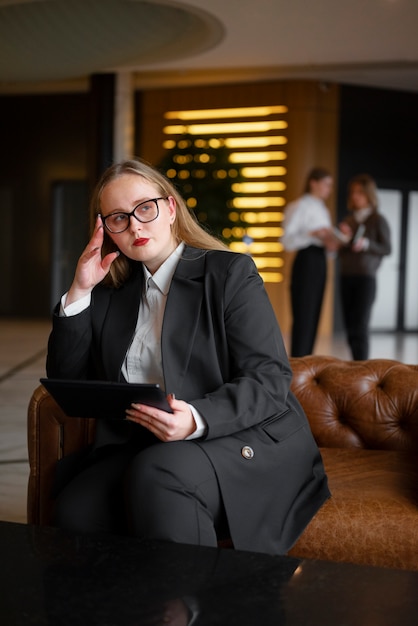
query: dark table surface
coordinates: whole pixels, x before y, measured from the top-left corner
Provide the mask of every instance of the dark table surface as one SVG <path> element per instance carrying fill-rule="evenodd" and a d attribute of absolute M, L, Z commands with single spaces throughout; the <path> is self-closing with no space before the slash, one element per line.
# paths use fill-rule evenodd
<path fill-rule="evenodd" d="M 112 536 L 79 536 L 49 528 L 4 522 L 0 522 L 0 621 L 3 626 L 37 625 L 164 626 L 209 625 L 236 626 L 320 626 L 416 626 L 418 622 L 418 572 L 412 572 L 265 555 L 224 549 L 206 548 Z"/>

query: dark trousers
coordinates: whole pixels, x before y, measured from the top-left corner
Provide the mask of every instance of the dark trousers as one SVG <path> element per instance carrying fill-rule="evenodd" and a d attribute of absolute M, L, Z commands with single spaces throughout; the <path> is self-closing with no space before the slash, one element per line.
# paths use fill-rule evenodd
<path fill-rule="evenodd" d="M 369 353 L 369 326 L 373 303 L 376 295 L 376 278 L 372 276 L 366 276 L 359 275 L 355 276 L 340 276 L 340 287 L 343 316 L 347 335 L 347 339 L 354 360 L 364 360 L 368 359 Z"/>
<path fill-rule="evenodd" d="M 157 443 L 138 452 L 126 445 L 114 446 L 93 457 L 63 489 L 56 498 L 54 513 L 54 523 L 59 527 L 82 533 L 95 532 L 105 532 L 134 535 L 143 538 L 153 538 L 197 545 L 217 546 L 217 533 L 222 536 L 227 533 L 226 517 L 221 494 L 214 468 L 201 446 L 192 441 L 181 441 L 169 443 Z"/>
<path fill-rule="evenodd" d="M 324 249 L 317 246 L 312 246 L 298 251 L 293 264 L 291 282 L 291 300 L 293 320 L 291 339 L 291 356 L 296 357 L 312 354 L 320 316 L 325 286 L 327 269 L 326 262 L 326 255 Z"/>

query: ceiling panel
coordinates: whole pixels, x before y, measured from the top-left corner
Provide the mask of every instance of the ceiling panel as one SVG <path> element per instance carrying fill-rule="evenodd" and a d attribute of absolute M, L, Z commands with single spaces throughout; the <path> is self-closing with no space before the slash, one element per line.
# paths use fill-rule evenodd
<path fill-rule="evenodd" d="M 418 0 L 262 0 L 190 0 L 182 2 L 161 0 L 0 0 L 0 88 L 3 92 L 17 84 L 85 78 L 91 73 L 126 70 L 135 72 L 139 84 L 161 86 L 212 81 L 219 82 L 262 79 L 301 78 L 418 91 Z"/>

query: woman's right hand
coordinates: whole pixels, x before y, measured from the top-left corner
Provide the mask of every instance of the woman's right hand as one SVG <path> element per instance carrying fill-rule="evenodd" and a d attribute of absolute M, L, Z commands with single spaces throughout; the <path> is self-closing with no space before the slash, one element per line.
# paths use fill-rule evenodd
<path fill-rule="evenodd" d="M 353 233 L 352 229 L 347 222 L 343 221 L 341 222 L 340 222 L 338 226 L 339 230 L 345 234 L 345 235 L 351 239 L 353 235 Z"/>
<path fill-rule="evenodd" d="M 329 252 L 334 252 L 338 250 L 340 243 L 336 237 L 332 228 L 324 227 L 310 232 L 310 235 L 315 237 L 321 241 L 325 249 Z"/>
<path fill-rule="evenodd" d="M 101 252 L 104 236 L 103 224 L 99 215 L 96 221 L 95 229 L 91 239 L 81 255 L 77 264 L 75 275 L 71 286 L 68 292 L 66 300 L 66 307 L 74 302 L 91 293 L 94 287 L 105 278 L 109 271 L 112 263 L 119 255 L 118 251 L 107 254 L 102 260 Z"/>

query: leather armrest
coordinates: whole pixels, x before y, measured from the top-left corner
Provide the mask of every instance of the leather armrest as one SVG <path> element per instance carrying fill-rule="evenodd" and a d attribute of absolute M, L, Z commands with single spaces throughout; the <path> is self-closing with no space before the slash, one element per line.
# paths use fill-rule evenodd
<path fill-rule="evenodd" d="M 67 417 L 42 385 L 33 392 L 28 408 L 28 448 L 30 471 L 28 487 L 27 514 L 29 524 L 48 524 L 50 520 L 52 503 L 50 496 L 56 463 L 59 459 L 88 445 L 93 440 L 95 428 L 95 420 L 91 419 Z"/>

